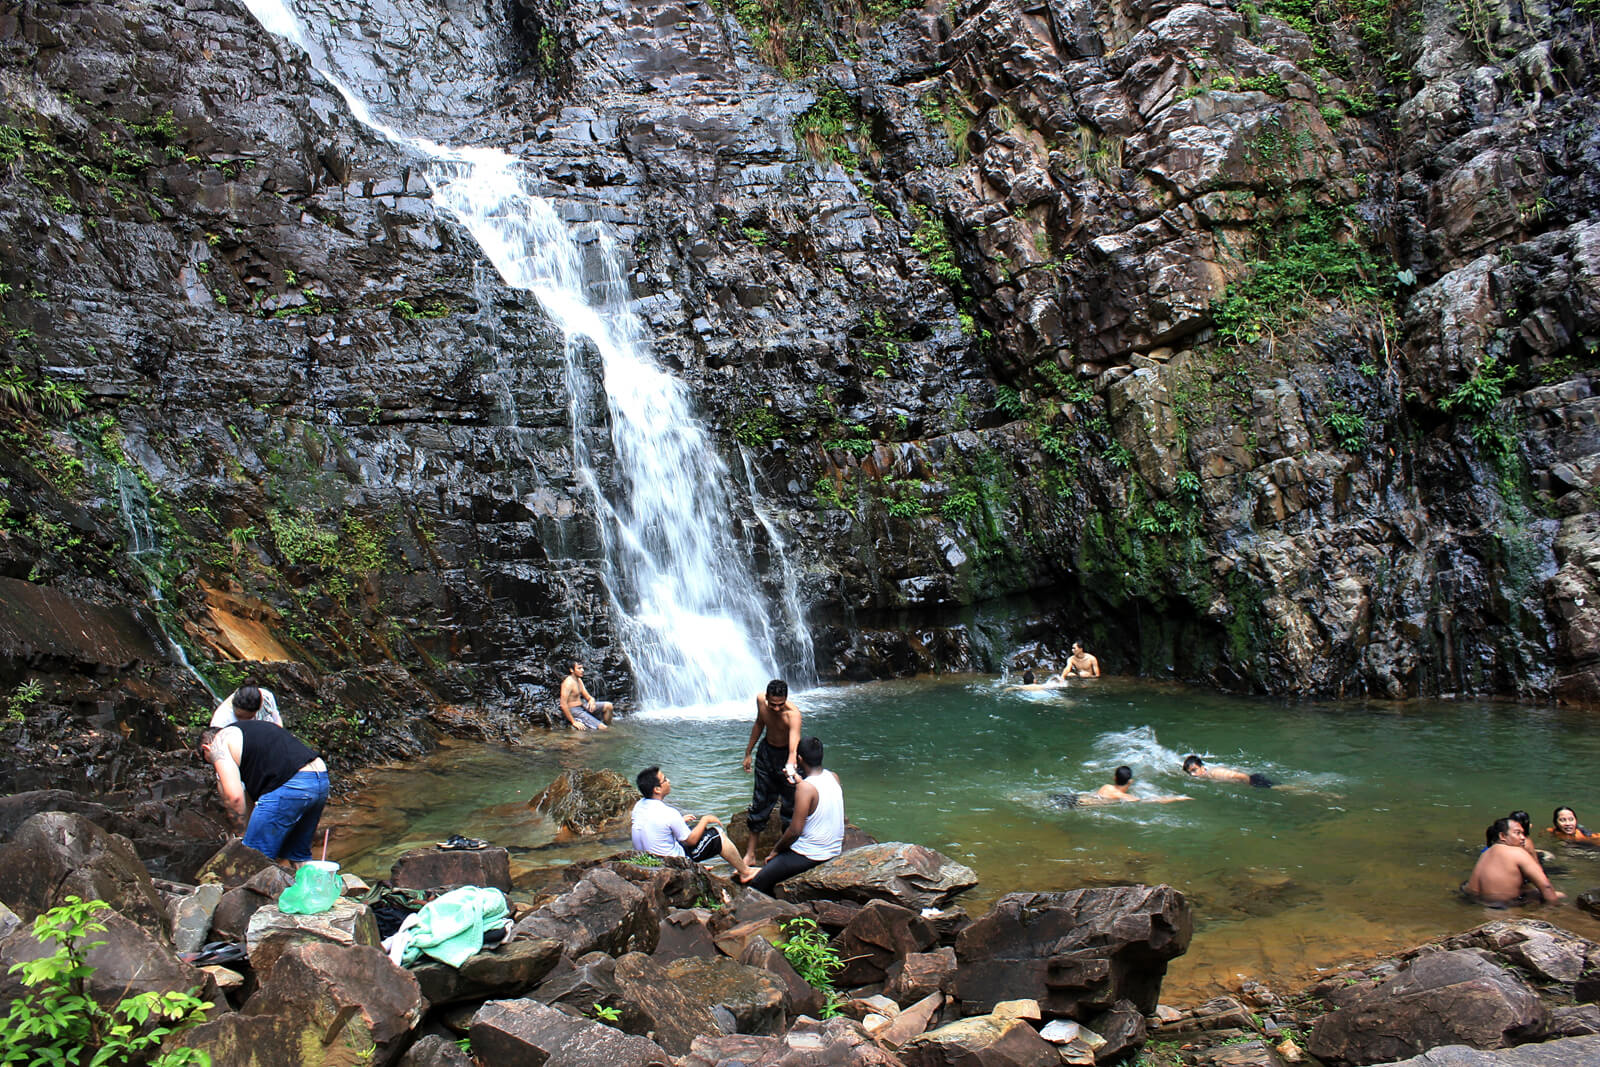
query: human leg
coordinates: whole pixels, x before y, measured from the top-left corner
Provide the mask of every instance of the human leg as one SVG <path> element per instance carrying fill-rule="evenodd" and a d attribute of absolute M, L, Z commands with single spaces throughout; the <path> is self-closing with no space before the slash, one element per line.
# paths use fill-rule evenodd
<path fill-rule="evenodd" d="M 747 823 L 750 835 L 744 854 L 745 863 L 753 863 L 760 835 L 766 828 L 772 809 L 782 798 L 780 786 L 784 778 L 782 771 L 782 755 L 772 746 L 763 741 L 757 747 L 753 764 L 753 798 L 747 813 Z M 789 813 L 792 817 L 792 798 Z"/>
<path fill-rule="evenodd" d="M 244 846 L 257 850 L 273 860 L 286 858 L 298 863 L 310 860 L 310 843 L 328 795 L 327 772 L 299 772 L 288 782 L 258 799 L 251 814 L 243 841 Z"/>
<path fill-rule="evenodd" d="M 595 730 L 601 728 L 601 722 L 583 708 L 575 705 L 570 709 L 576 728 L 582 730 Z"/>
<path fill-rule="evenodd" d="M 608 725 L 612 723 L 613 719 L 613 704 L 609 702 L 596 702 L 595 711 L 599 712 L 604 723 Z"/>
<path fill-rule="evenodd" d="M 817 866 L 820 862 L 791 851 L 784 851 L 777 854 L 762 867 L 748 884 L 765 894 L 772 895 L 776 885 L 786 879 Z"/>

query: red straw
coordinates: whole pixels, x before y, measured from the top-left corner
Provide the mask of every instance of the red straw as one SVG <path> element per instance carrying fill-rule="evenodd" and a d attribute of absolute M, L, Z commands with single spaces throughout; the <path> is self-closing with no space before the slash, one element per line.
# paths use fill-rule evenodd
<path fill-rule="evenodd" d="M 328 846 L 329 836 L 331 832 L 331 827 L 325 829 L 324 840 L 322 848 L 321 860 L 325 862 Z"/>

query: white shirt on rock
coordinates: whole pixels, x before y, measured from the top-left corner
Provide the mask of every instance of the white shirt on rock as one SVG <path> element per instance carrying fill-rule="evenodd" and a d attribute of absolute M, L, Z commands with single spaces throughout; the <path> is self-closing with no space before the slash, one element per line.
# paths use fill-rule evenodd
<path fill-rule="evenodd" d="M 665 857 L 687 855 L 681 843 L 691 831 L 683 815 L 679 810 L 660 800 L 652 798 L 641 798 L 634 806 L 631 813 L 632 827 L 631 836 L 633 847 L 638 852 Z"/>

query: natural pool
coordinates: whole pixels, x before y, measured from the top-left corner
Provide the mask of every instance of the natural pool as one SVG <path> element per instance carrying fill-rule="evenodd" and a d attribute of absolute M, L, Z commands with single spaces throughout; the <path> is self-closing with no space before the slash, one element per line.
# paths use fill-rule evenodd
<path fill-rule="evenodd" d="M 1103 678 L 1049 693 L 1011 693 L 990 677 L 950 676 L 819 689 L 800 695 L 806 731 L 825 740 L 828 766 L 842 777 L 849 819 L 882 840 L 908 840 L 934 847 L 975 868 L 982 883 L 963 903 L 975 913 L 1005 891 L 1168 881 L 1189 894 L 1198 929 L 1189 953 L 1172 965 L 1163 996 L 1183 1002 L 1236 986 L 1240 974 L 1291 983 L 1321 968 L 1469 927 L 1492 914 L 1459 901 L 1452 890 L 1469 872 L 1488 822 L 1517 806 L 1534 814 L 1536 844 L 1553 847 L 1543 831 L 1556 804 L 1571 804 L 1590 827 L 1599 824 L 1600 719 L 1580 711 L 1481 703 L 1291 704 L 1255 701 L 1133 679 Z M 648 763 L 660 763 L 674 779 L 673 801 L 692 811 L 730 815 L 749 802 L 749 779 L 739 767 L 754 707 L 749 697 L 729 706 L 642 713 L 599 735 L 553 734 L 525 748 L 456 744 L 418 763 L 373 772 L 370 786 L 331 812 L 336 856 L 359 875 L 381 878 L 400 851 L 459 832 L 510 847 L 517 866 L 550 866 L 615 851 L 615 844 L 551 847 L 552 829 L 525 802 L 567 767 L 609 767 L 630 778 Z M 1122 762 L 1134 767 L 1140 792 L 1188 794 L 1188 802 L 1057 811 L 1050 794 L 1095 788 Z M 1570 897 L 1600 885 L 1600 851 L 1557 846 L 1552 881 Z M 1186 778 L 1179 764 L 1191 750 L 1213 762 L 1265 773 L 1283 786 L 1269 790 Z M 1600 940 L 1600 922 L 1567 903 L 1540 916 Z"/>

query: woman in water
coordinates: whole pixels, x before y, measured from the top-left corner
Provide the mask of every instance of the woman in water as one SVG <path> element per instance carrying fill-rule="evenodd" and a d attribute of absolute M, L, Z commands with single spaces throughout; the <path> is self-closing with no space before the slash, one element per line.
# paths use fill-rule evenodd
<path fill-rule="evenodd" d="M 1547 831 L 1559 839 L 1572 842 L 1587 843 L 1600 845 L 1600 833 L 1593 832 L 1579 824 L 1574 809 L 1563 805 L 1555 809 L 1552 818 L 1553 826 Z"/>

